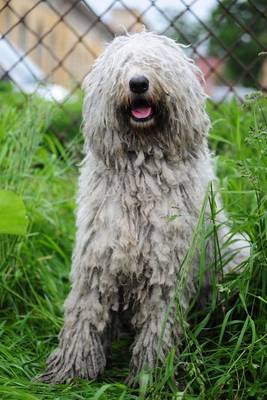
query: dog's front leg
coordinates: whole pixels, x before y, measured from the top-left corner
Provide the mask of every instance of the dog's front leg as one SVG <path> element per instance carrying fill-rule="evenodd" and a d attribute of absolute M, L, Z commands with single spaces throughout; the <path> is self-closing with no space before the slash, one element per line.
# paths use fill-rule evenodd
<path fill-rule="evenodd" d="M 169 288 L 163 287 L 159 285 L 154 285 L 149 291 L 146 298 L 139 307 L 132 321 L 133 326 L 137 329 L 137 335 L 134 343 L 130 365 L 130 372 L 126 382 L 131 385 L 138 383 L 138 376 L 142 370 L 151 373 L 155 366 L 164 364 L 167 356 L 171 350 L 175 347 L 181 332 L 179 325 L 175 319 L 175 302 L 173 301 L 174 291 Z"/>
<path fill-rule="evenodd" d="M 58 383 L 66 381 L 69 378 L 77 377 L 91 379 L 95 378 L 103 372 L 106 362 L 105 356 L 102 344 L 102 334 L 107 324 L 109 316 L 109 312 L 108 303 L 103 304 L 99 290 L 98 280 L 100 279 L 100 274 L 98 269 L 91 271 L 91 275 L 84 276 L 74 280 L 71 291 L 65 302 L 64 325 L 59 336 L 59 343 L 58 347 L 50 356 L 47 361 L 47 367 L 45 373 L 39 377 L 40 380 L 51 383 Z"/>

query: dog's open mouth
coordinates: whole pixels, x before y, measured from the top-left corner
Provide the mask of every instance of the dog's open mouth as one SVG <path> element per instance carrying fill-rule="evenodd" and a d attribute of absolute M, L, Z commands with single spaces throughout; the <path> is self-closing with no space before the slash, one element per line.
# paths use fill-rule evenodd
<path fill-rule="evenodd" d="M 138 99 L 140 100 L 135 100 L 130 106 L 130 112 L 131 120 L 132 120 L 136 123 L 143 123 L 149 121 L 153 119 L 154 112 L 153 109 L 153 105 L 148 102 L 147 100 L 143 99 Z"/>

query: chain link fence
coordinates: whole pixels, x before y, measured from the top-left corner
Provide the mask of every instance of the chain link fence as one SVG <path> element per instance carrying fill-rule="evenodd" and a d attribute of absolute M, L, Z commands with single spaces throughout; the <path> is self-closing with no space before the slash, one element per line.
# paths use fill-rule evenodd
<path fill-rule="evenodd" d="M 215 106 L 234 97 L 241 100 L 254 89 L 267 91 L 267 4 L 266 0 L 109 0 L 0 0 L 0 79 L 26 95 L 36 93 L 43 98 L 54 101 L 73 125 L 80 123 L 70 105 L 76 103 L 80 113 L 81 84 L 95 58 L 102 52 L 104 47 L 115 35 L 143 30 L 145 28 L 169 36 L 182 43 L 190 45 L 186 51 L 195 61 L 204 74 L 206 82 L 205 90 L 212 100 Z"/>

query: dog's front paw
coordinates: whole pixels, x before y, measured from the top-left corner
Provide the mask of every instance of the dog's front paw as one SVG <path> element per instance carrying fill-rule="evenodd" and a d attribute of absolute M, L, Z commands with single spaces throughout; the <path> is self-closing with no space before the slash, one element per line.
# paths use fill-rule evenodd
<path fill-rule="evenodd" d="M 150 381 L 152 379 L 153 371 L 157 363 L 157 355 L 156 348 L 152 346 L 147 346 L 146 348 L 141 345 L 139 347 L 138 345 L 134 348 L 132 358 L 130 364 L 130 370 L 125 382 L 128 385 L 134 387 L 141 385 L 143 379 Z"/>
<path fill-rule="evenodd" d="M 58 348 L 50 355 L 47 361 L 46 365 L 46 369 L 44 373 L 36 377 L 36 380 L 46 383 L 56 384 L 66 382 L 70 378 L 74 377 L 74 369 L 72 365 L 68 364 L 64 357 L 64 353 L 62 349 Z"/>
<path fill-rule="evenodd" d="M 86 341 L 83 340 L 76 335 L 67 338 L 65 332 L 62 336 L 59 347 L 51 354 L 47 361 L 46 371 L 35 379 L 47 383 L 62 383 L 72 378 L 94 379 L 103 373 L 106 363 L 106 359 L 98 332 L 92 331 Z"/>

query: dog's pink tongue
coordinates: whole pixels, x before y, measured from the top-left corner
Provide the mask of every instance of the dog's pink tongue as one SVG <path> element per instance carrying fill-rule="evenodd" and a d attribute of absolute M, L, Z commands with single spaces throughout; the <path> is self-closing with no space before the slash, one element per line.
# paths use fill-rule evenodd
<path fill-rule="evenodd" d="M 150 116 L 152 112 L 152 108 L 149 106 L 145 106 L 141 107 L 137 107 L 132 109 L 131 111 L 133 116 L 137 119 L 142 119 L 146 118 Z"/>

